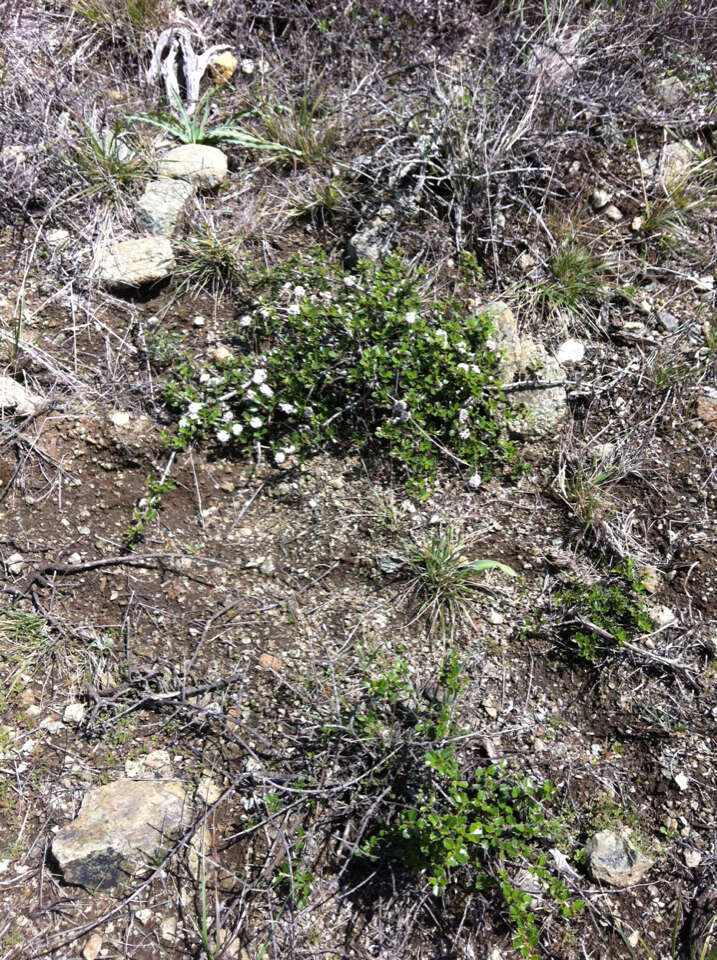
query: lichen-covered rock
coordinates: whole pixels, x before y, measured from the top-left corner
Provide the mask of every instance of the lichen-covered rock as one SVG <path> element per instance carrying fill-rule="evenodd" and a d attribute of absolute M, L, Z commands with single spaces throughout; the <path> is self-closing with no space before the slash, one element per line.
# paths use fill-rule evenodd
<path fill-rule="evenodd" d="M 145 872 L 149 859 L 171 845 L 171 841 L 189 825 L 192 815 L 185 786 L 180 781 L 137 781 L 123 778 L 85 793 L 78 817 L 54 837 L 52 851 L 66 882 L 94 889 L 109 889 L 123 884 L 133 876 Z"/>
<path fill-rule="evenodd" d="M 644 856 L 630 841 L 627 834 L 604 830 L 595 834 L 587 843 L 586 850 L 590 872 L 594 879 L 616 888 L 623 888 L 638 883 L 653 865 L 653 861 Z"/>
<path fill-rule="evenodd" d="M 175 267 L 175 261 L 170 241 L 164 237 L 143 237 L 118 242 L 108 248 L 101 261 L 99 275 L 101 280 L 108 288 L 117 290 L 137 288 L 161 281 L 171 275 Z"/>
<path fill-rule="evenodd" d="M 226 155 L 216 147 L 198 144 L 185 144 L 168 151 L 159 162 L 159 177 L 179 178 L 188 181 L 201 189 L 214 189 L 224 182 L 228 174 L 228 164 Z"/>
<path fill-rule="evenodd" d="M 140 228 L 155 236 L 171 237 L 181 228 L 184 218 L 185 206 L 195 191 L 193 185 L 184 180 L 164 177 L 150 182 L 146 186 L 144 192 L 137 205 L 136 219 Z"/>
<path fill-rule="evenodd" d="M 489 346 L 502 354 L 498 372 L 501 380 L 506 384 L 523 380 L 551 383 L 564 380 L 565 373 L 558 361 L 549 354 L 543 345 L 529 338 L 519 336 L 516 319 L 510 307 L 501 300 L 488 304 L 481 309 L 493 319 L 494 327 Z M 525 439 L 536 439 L 552 435 L 566 417 L 568 412 L 566 389 L 562 386 L 534 387 L 508 394 L 508 399 L 519 415 L 509 422 L 509 431 L 516 436 Z"/>

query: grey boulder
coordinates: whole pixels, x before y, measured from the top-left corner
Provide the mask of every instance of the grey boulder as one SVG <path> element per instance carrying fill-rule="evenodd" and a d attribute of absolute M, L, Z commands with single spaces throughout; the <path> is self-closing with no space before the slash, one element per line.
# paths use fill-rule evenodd
<path fill-rule="evenodd" d="M 77 819 L 56 834 L 52 844 L 52 851 L 66 882 L 96 890 L 109 889 L 122 885 L 135 876 L 146 872 L 148 861 L 170 847 L 172 840 L 181 834 L 191 822 L 192 810 L 187 798 L 187 790 L 180 781 L 136 781 L 123 778 L 109 784 L 90 790 L 85 794 Z"/>

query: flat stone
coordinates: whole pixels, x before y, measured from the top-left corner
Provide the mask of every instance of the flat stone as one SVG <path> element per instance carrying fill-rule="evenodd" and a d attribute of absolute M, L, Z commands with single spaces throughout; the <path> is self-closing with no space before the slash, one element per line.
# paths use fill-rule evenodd
<path fill-rule="evenodd" d="M 32 416 L 37 412 L 42 403 L 41 399 L 26 389 L 22 384 L 10 377 L 0 375 L 0 408 L 5 415 L 10 414 L 16 416 Z"/>
<path fill-rule="evenodd" d="M 626 835 L 607 830 L 597 832 L 588 842 L 586 848 L 590 872 L 594 879 L 616 888 L 623 888 L 638 883 L 653 865 L 653 861 L 647 858 L 635 848 Z"/>
<path fill-rule="evenodd" d="M 505 383 L 523 380 L 541 380 L 547 383 L 564 380 L 565 373 L 560 363 L 548 353 L 543 345 L 529 338 L 520 338 L 515 317 L 509 306 L 504 301 L 496 301 L 481 307 L 481 312 L 491 317 L 494 327 L 489 343 L 491 348 L 502 354 L 498 371 L 500 379 Z M 517 417 L 509 421 L 508 428 L 513 435 L 525 439 L 536 439 L 552 435 L 568 415 L 567 396 L 564 386 L 551 387 L 537 387 L 508 394 L 509 403 L 516 409 Z"/>
<path fill-rule="evenodd" d="M 603 212 L 606 217 L 614 222 L 617 222 L 621 220 L 623 216 L 621 212 L 618 207 L 613 204 L 609 204 Z"/>
<path fill-rule="evenodd" d="M 56 834 L 52 844 L 52 851 L 66 882 L 97 890 L 110 889 L 126 883 L 136 874 L 146 872 L 148 859 L 169 846 L 172 839 L 188 826 L 192 815 L 185 786 L 180 781 L 137 781 L 123 778 L 85 793 L 77 819 Z"/>
<path fill-rule="evenodd" d="M 185 180 L 166 177 L 149 182 L 146 186 L 144 192 L 137 205 L 136 220 L 140 228 L 155 236 L 170 237 L 177 233 L 184 221 L 185 206 L 194 193 L 194 186 Z"/>
<path fill-rule="evenodd" d="M 185 144 L 172 149 L 160 159 L 158 171 L 161 177 L 166 177 L 183 179 L 203 189 L 212 189 L 218 187 L 228 176 L 228 164 L 226 155 L 219 149 L 212 146 L 196 144 Z"/>
<path fill-rule="evenodd" d="M 127 289 L 137 288 L 161 281 L 170 276 L 176 266 L 170 241 L 163 237 L 143 237 L 118 242 L 108 248 L 103 257 L 100 267 L 100 279 L 110 289 Z"/>

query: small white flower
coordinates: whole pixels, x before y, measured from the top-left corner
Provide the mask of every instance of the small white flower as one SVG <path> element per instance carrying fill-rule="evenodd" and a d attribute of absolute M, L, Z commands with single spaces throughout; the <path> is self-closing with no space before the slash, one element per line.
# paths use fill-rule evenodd
<path fill-rule="evenodd" d="M 299 304 L 290 304 L 287 309 L 287 313 L 292 316 L 298 316 L 301 312 Z"/>
<path fill-rule="evenodd" d="M 324 301 L 329 301 L 332 299 L 332 295 L 331 291 L 322 291 L 320 294 L 321 299 L 326 300 Z"/>
<path fill-rule="evenodd" d="M 261 368 L 254 371 L 251 382 L 258 385 L 263 384 L 267 378 L 267 374 L 265 370 Z"/>
<path fill-rule="evenodd" d="M 274 396 L 274 392 L 271 387 L 270 388 L 268 384 L 264 383 L 259 386 L 259 392 L 265 396 L 265 397 L 270 398 Z"/>
<path fill-rule="evenodd" d="M 273 456 L 277 465 L 281 465 L 286 461 L 286 456 L 283 452 L 279 451 Z"/>
<path fill-rule="evenodd" d="M 189 425 L 189 421 L 186 417 L 182 416 L 178 422 L 178 425 L 179 429 L 186 429 Z"/>
<path fill-rule="evenodd" d="M 282 402 L 278 404 L 280 411 L 287 415 L 291 415 L 291 414 L 295 413 L 295 408 L 291 403 Z"/>
<path fill-rule="evenodd" d="M 208 373 L 204 372 L 200 375 L 199 380 L 199 382 L 203 384 L 207 384 L 208 383 L 210 379 L 210 375 Z"/>
<path fill-rule="evenodd" d="M 415 323 L 417 319 L 417 314 L 413 311 L 408 311 L 405 318 L 407 324 L 411 325 Z"/>
<path fill-rule="evenodd" d="M 283 448 L 283 452 L 287 455 L 290 455 L 296 452 L 296 448 L 294 445 Z"/>
<path fill-rule="evenodd" d="M 298 298 L 303 298 L 306 294 L 306 290 L 302 285 L 297 285 L 294 289 L 294 296 Z"/>
<path fill-rule="evenodd" d="M 447 339 L 447 334 L 445 330 L 438 328 L 435 332 L 435 336 L 444 340 L 444 343 Z"/>
<path fill-rule="evenodd" d="M 230 434 L 224 430 L 220 430 L 217 434 L 217 439 L 220 443 L 224 443 L 228 442 L 230 438 Z"/>
<path fill-rule="evenodd" d="M 481 486 L 482 482 L 482 478 L 479 473 L 475 473 L 468 479 L 468 484 L 471 489 L 477 489 Z"/>
<path fill-rule="evenodd" d="M 248 389 L 246 393 L 246 396 L 249 401 L 254 400 L 256 396 L 256 392 L 252 389 Z"/>
<path fill-rule="evenodd" d="M 343 281 L 344 287 L 351 288 L 356 286 L 356 281 L 353 277 L 349 276 L 344 276 Z"/>
<path fill-rule="evenodd" d="M 267 319 L 270 315 L 270 311 L 268 308 L 264 307 L 262 308 L 261 308 L 259 312 L 262 318 Z"/>
<path fill-rule="evenodd" d="M 254 430 L 258 429 L 262 426 L 263 422 L 260 418 L 255 416 L 250 419 L 250 425 Z"/>
<path fill-rule="evenodd" d="M 234 436 L 240 436 L 243 431 L 243 425 L 236 423 L 231 426 L 231 431 Z"/>
<path fill-rule="evenodd" d="M 232 418 L 233 420 L 233 415 L 231 411 L 227 410 L 222 416 L 222 421 L 226 423 L 231 422 Z"/>
<path fill-rule="evenodd" d="M 459 410 L 458 419 L 458 423 L 463 424 L 467 422 L 469 418 L 469 413 L 467 409 L 463 408 Z"/>
<path fill-rule="evenodd" d="M 247 327 L 251 325 L 252 319 L 250 315 L 246 314 L 241 316 L 238 322 L 240 327 Z"/>
<path fill-rule="evenodd" d="M 470 437 L 470 432 L 467 428 L 463 430 L 459 431 L 459 438 L 462 440 L 466 440 Z"/>
<path fill-rule="evenodd" d="M 199 413 L 202 408 L 203 404 L 197 401 L 194 401 L 189 404 L 188 409 L 188 413 L 191 415 L 195 415 Z"/>
<path fill-rule="evenodd" d="M 468 372 L 469 370 L 469 366 L 465 363 L 460 363 L 456 365 L 456 370 L 462 372 Z"/>

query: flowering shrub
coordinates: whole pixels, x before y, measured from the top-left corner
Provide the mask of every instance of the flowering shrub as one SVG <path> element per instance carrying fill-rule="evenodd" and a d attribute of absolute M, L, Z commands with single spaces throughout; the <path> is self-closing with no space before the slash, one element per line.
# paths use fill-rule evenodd
<path fill-rule="evenodd" d="M 309 451 L 332 439 L 361 448 L 374 441 L 400 464 L 413 493 L 427 494 L 441 461 L 447 461 L 478 483 L 498 451 L 510 455 L 513 450 L 502 435 L 499 411 L 505 407 L 496 371 L 498 358 L 485 347 L 491 328 L 489 317 L 469 314 L 455 301 L 424 302 L 419 289 L 420 271 L 410 272 L 397 255 L 380 267 L 363 263 L 356 274 L 349 274 L 317 252 L 256 276 L 256 298 L 246 306 L 237 324 L 234 358 L 221 365 L 210 366 L 199 374 L 186 364 L 167 388 L 168 405 L 181 415 L 172 443 L 179 450 L 195 439 L 208 439 L 225 448 L 263 448 L 281 465 L 291 454 Z"/>

